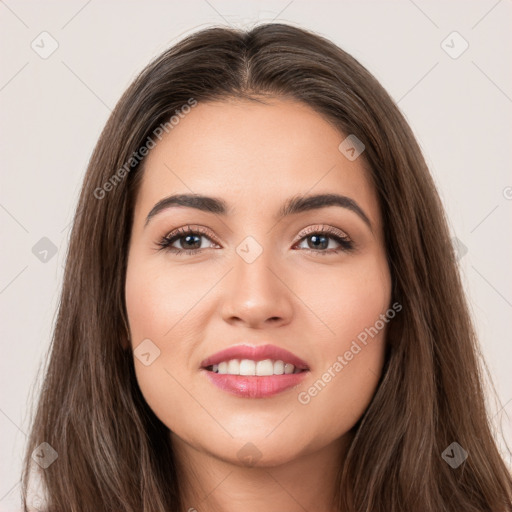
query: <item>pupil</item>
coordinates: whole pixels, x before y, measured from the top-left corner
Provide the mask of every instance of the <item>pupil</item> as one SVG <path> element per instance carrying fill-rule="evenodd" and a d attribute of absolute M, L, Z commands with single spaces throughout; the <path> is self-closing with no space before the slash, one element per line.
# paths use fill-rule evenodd
<path fill-rule="evenodd" d="M 315 241 L 313 242 L 314 246 L 313 248 L 317 248 L 319 247 L 318 242 L 321 240 L 320 244 L 322 248 L 327 248 L 328 244 L 327 237 L 325 236 L 312 235 L 310 238 Z"/>
<path fill-rule="evenodd" d="M 320 236 L 316 235 L 312 235 L 309 237 L 312 241 L 312 244 L 308 244 L 314 248 L 327 248 L 328 244 L 327 237 L 322 235 Z M 185 235 L 186 244 L 192 244 L 193 248 L 198 248 L 198 245 L 200 245 L 200 237 L 196 235 Z"/>
<path fill-rule="evenodd" d="M 186 244 L 188 244 L 191 240 L 195 238 L 196 239 L 194 247 L 195 248 L 197 248 L 196 245 L 200 245 L 200 237 L 196 235 L 187 235 L 186 237 L 185 235 Z M 193 243 L 194 245 L 194 242 L 192 242 Z"/>

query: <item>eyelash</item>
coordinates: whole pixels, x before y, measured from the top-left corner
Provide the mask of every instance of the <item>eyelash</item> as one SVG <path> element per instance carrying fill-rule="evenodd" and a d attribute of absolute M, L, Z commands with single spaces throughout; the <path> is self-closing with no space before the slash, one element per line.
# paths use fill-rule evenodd
<path fill-rule="evenodd" d="M 354 249 L 354 245 L 348 236 L 336 229 L 323 226 L 313 226 L 308 229 L 297 242 L 297 244 L 312 235 L 323 235 L 336 241 L 341 247 L 337 249 L 321 250 L 309 249 L 302 249 L 314 254 L 319 254 L 323 255 L 332 254 L 336 254 L 340 252 L 349 252 Z M 207 230 L 201 227 L 196 227 L 192 230 L 190 226 L 178 229 L 163 237 L 157 244 L 160 250 L 165 250 L 177 255 L 184 253 L 190 255 L 201 253 L 205 249 L 180 249 L 170 246 L 173 242 L 188 235 L 201 235 L 209 238 L 212 242 L 216 243 L 208 234 Z"/>

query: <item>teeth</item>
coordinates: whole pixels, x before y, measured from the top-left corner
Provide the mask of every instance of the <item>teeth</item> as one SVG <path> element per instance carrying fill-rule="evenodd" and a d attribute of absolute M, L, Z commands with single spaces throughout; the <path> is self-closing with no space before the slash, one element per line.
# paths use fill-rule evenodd
<path fill-rule="evenodd" d="M 274 362 L 274 374 L 276 375 L 280 375 L 284 374 L 284 362 L 280 360 L 278 360 Z"/>
<path fill-rule="evenodd" d="M 240 365 L 239 360 L 234 359 L 236 360 L 232 360 L 228 361 L 227 372 L 229 374 L 235 375 L 239 375 L 240 373 Z"/>
<path fill-rule="evenodd" d="M 239 374 L 242 375 L 255 375 L 256 373 L 256 364 L 254 361 L 245 359 L 240 361 L 239 368 Z"/>
<path fill-rule="evenodd" d="M 265 376 L 297 373 L 301 370 L 296 369 L 294 365 L 289 363 L 285 363 L 281 360 L 274 361 L 269 359 L 257 361 L 246 359 L 232 359 L 234 360 L 224 361 L 218 364 L 212 365 L 211 370 L 216 373 L 223 374 L 249 376 Z"/>
<path fill-rule="evenodd" d="M 274 365 L 272 361 L 272 360 L 267 359 L 267 360 L 258 361 L 256 364 L 256 375 L 261 376 L 266 376 L 273 375 L 274 373 Z"/>
<path fill-rule="evenodd" d="M 291 363 L 286 363 L 284 366 L 284 372 L 285 374 L 289 374 L 293 373 L 295 369 L 294 365 L 290 364 Z"/>

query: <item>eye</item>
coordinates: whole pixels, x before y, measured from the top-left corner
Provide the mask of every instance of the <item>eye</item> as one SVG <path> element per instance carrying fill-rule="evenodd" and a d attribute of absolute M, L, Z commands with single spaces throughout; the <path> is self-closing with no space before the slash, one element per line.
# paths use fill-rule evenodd
<path fill-rule="evenodd" d="M 302 245 L 305 241 L 309 247 L 299 247 L 313 253 L 325 255 L 328 254 L 335 254 L 341 251 L 347 252 L 354 249 L 354 245 L 351 239 L 345 233 L 338 229 L 327 226 L 312 226 L 306 230 L 306 232 L 301 234 L 302 236 L 299 241 Z M 338 248 L 330 248 L 330 240 L 333 240 L 335 244 L 338 244 Z"/>
<path fill-rule="evenodd" d="M 193 229 L 189 226 L 177 229 L 164 237 L 157 244 L 160 248 L 176 254 L 180 254 L 184 252 L 187 254 L 199 254 L 203 249 L 199 247 L 201 244 L 201 238 L 211 239 L 210 237 L 206 236 L 207 230 L 200 227 L 196 227 Z M 183 249 L 172 246 L 178 240 Z"/>
<path fill-rule="evenodd" d="M 335 254 L 341 251 L 347 252 L 354 249 L 354 245 L 348 236 L 339 229 L 326 226 L 312 226 L 302 233 L 299 242 L 302 245 L 305 241 L 309 247 L 298 247 L 313 253 L 325 255 L 326 254 Z M 206 236 L 209 231 L 199 226 L 192 228 L 190 226 L 177 229 L 164 237 L 157 243 L 159 248 L 173 253 L 177 255 L 183 253 L 190 255 L 201 253 L 204 248 L 201 248 L 201 239 L 205 238 L 211 241 L 215 245 L 219 245 L 214 242 L 210 236 Z M 337 248 L 329 247 L 331 240 L 338 244 Z M 176 242 L 180 242 L 181 248 L 173 246 Z"/>

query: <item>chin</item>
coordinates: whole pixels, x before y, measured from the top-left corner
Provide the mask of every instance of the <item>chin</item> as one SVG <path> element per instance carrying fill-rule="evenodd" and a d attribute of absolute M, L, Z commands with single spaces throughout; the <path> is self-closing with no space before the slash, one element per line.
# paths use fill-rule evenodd
<path fill-rule="evenodd" d="M 296 439 L 288 433 L 284 431 L 278 434 L 274 433 L 267 437 L 258 432 L 253 436 L 247 433 L 243 436 L 232 438 L 224 438 L 218 441 L 211 438 L 204 440 L 199 447 L 194 443 L 189 443 L 201 451 L 208 452 L 212 456 L 227 463 L 243 467 L 276 467 L 290 462 L 308 453 L 308 443 L 304 443 L 304 438 L 298 435 Z"/>

